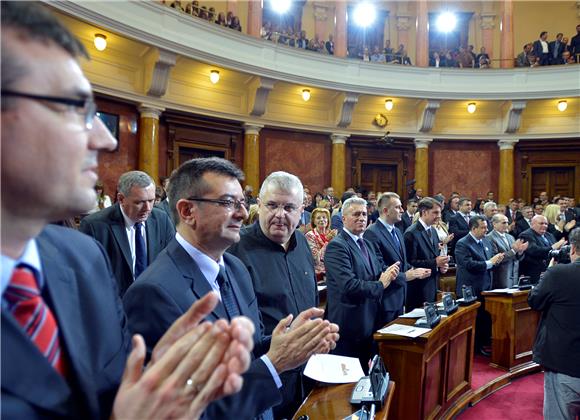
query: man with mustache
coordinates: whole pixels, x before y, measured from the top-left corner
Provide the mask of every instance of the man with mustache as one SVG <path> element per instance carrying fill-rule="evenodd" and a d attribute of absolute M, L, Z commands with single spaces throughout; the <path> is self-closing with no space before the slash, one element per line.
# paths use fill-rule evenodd
<path fill-rule="evenodd" d="M 119 179 L 118 184 L 117 204 L 88 216 L 83 219 L 80 226 L 80 231 L 93 237 L 103 245 L 110 259 L 119 287 L 121 298 L 128 288 L 165 247 L 173 237 L 175 233 L 173 226 L 168 216 L 163 210 L 154 207 L 155 193 L 155 183 L 149 175 L 141 171 L 132 171 L 124 173 Z"/>

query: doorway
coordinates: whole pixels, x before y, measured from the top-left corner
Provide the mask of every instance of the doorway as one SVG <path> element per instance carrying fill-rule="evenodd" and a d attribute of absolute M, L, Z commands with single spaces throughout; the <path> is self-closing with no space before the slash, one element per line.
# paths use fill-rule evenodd
<path fill-rule="evenodd" d="M 575 197 L 576 179 L 574 166 L 554 167 L 555 166 L 545 167 L 531 167 L 531 185 L 529 190 L 531 195 L 528 199 L 531 202 L 535 197 L 539 197 L 540 192 L 547 191 L 549 198 L 557 195 L 571 197 Z"/>
<path fill-rule="evenodd" d="M 362 191 L 384 192 L 387 191 L 398 191 L 399 184 L 398 181 L 398 171 L 397 164 L 390 164 L 366 162 L 360 162 L 359 178 L 357 183 Z"/>

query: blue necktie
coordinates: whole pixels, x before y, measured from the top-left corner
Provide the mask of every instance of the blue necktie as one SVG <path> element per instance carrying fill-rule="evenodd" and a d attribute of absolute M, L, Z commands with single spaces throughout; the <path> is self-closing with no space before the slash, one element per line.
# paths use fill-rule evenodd
<path fill-rule="evenodd" d="M 220 265 L 217 280 L 220 290 L 221 299 L 224 306 L 229 319 L 231 320 L 235 317 L 240 315 L 240 311 L 235 297 L 226 271 L 224 267 Z"/>
<path fill-rule="evenodd" d="M 363 238 L 359 238 L 357 241 L 357 242 L 366 261 L 369 267 L 370 267 L 370 259 L 368 251 L 365 243 Z"/>
<path fill-rule="evenodd" d="M 393 239 L 399 250 L 399 251 L 401 250 L 401 246 L 400 241 L 395 231 L 396 228 L 394 228 L 391 230 L 391 234 L 393 238 Z"/>
<path fill-rule="evenodd" d="M 134 225 L 135 229 L 135 261 L 134 278 L 137 279 L 142 272 L 146 269 L 147 265 L 147 251 L 142 229 L 143 229 L 143 223 L 139 222 Z"/>
<path fill-rule="evenodd" d="M 549 246 L 550 244 L 547 238 L 543 235 L 541 237 L 544 243 Z"/>

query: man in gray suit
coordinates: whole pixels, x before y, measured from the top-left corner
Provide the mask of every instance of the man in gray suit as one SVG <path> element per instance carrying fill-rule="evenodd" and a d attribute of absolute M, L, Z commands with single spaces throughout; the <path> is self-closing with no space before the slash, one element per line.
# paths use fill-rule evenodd
<path fill-rule="evenodd" d="M 524 253 L 528 246 L 528 243 L 520 239 L 516 240 L 508 233 L 509 225 L 508 219 L 505 215 L 497 213 L 492 218 L 493 229 L 486 237 L 491 243 L 494 254 L 504 253 L 504 258 L 493 270 L 493 277 L 492 288 L 509 288 L 516 284 L 518 280 L 519 263 L 524 257 Z"/>

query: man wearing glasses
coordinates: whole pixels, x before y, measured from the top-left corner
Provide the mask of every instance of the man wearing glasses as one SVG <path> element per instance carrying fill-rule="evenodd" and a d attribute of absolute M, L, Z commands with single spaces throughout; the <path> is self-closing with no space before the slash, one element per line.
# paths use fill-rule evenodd
<path fill-rule="evenodd" d="M 265 179 L 260 189 L 258 200 L 259 208 L 259 222 L 247 228 L 238 243 L 233 245 L 228 251 L 242 260 L 251 275 L 266 334 L 271 334 L 280 319 L 290 314 L 296 316 L 301 312 L 318 304 L 318 298 L 313 258 L 304 235 L 298 229 L 303 208 L 303 186 L 300 180 L 290 173 L 279 171 L 271 174 Z M 302 367 L 282 375 L 284 402 L 274 410 L 276 417 L 291 417 L 306 396 L 308 390 L 301 374 Z"/>
<path fill-rule="evenodd" d="M 73 230 L 48 224 L 89 210 L 94 205 L 98 151 L 115 149 L 116 142 L 95 114 L 91 88 L 76 59 L 87 54 L 85 48 L 42 6 L 35 2 L 5 2 L 1 3 L 2 72 L 1 194 L 1 340 L 1 396 L 2 418 L 116 418 L 121 419 L 198 418 L 211 400 L 234 393 L 241 388 L 241 373 L 248 368 L 253 326 L 249 320 L 241 317 L 231 322 L 221 320 L 213 324 L 199 322 L 218 304 L 217 294 L 211 294 L 187 310 L 186 315 L 173 324 L 154 350 L 148 366 L 144 369 L 145 345 L 141 336 L 130 337 L 110 265 L 102 248 L 93 240 Z"/>
<path fill-rule="evenodd" d="M 314 307 L 308 308 L 294 318 L 286 312 L 277 320 L 269 338 L 263 334 L 258 306 L 250 275 L 240 260 L 230 254 L 224 254 L 226 249 L 239 240 L 243 221 L 248 215 L 240 182 L 244 174 L 229 161 L 218 158 L 192 159 L 184 164 L 171 176 L 169 187 L 169 199 L 177 226 L 177 234 L 167 247 L 128 290 L 123 299 L 131 331 L 143 335 L 150 349 L 177 318 L 183 314 L 192 303 L 213 291 L 220 294 L 221 302 L 207 318 L 212 321 L 219 318 L 231 318 L 240 315 L 250 318 L 256 327 L 254 358 L 239 394 L 214 403 L 208 407 L 207 414 L 210 418 L 229 418 L 234 415 L 245 419 L 252 418 L 273 419 L 271 407 L 281 402 L 281 387 L 280 374 L 303 364 L 314 353 L 327 352 L 335 346 L 337 327 L 319 319 L 310 319 L 322 316 L 323 311 Z"/>

